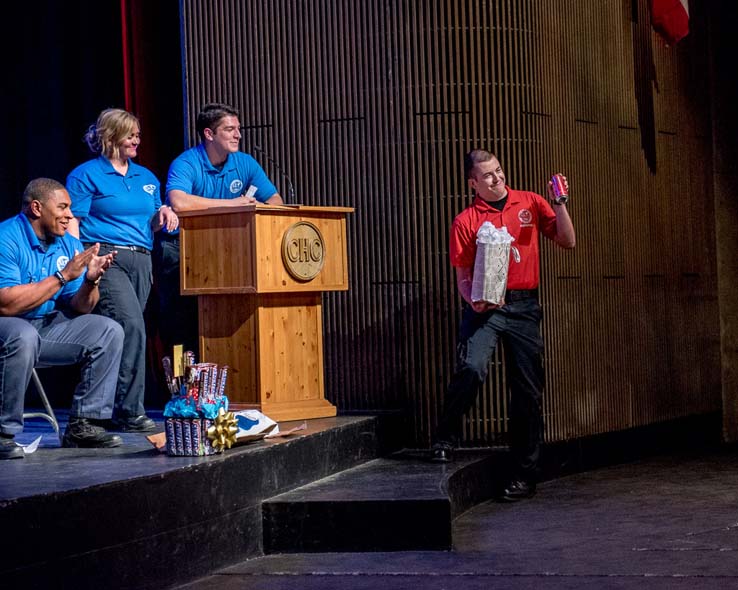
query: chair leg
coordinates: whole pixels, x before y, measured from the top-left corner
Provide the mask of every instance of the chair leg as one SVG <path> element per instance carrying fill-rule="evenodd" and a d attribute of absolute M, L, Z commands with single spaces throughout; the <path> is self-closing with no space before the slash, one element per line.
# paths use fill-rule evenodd
<path fill-rule="evenodd" d="M 50 422 L 57 435 L 59 434 L 59 426 L 52 408 L 46 395 L 45 390 L 35 369 L 32 370 L 32 379 L 40 399 L 45 409 L 45 413 L 37 412 L 31 412 L 23 414 L 24 419 L 29 418 L 41 418 Z"/>

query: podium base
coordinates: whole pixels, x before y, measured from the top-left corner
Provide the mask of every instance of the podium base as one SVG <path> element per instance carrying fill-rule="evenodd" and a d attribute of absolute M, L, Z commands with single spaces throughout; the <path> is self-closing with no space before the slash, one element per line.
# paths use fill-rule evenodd
<path fill-rule="evenodd" d="M 319 399 L 317 400 L 293 401 L 278 403 L 269 403 L 253 404 L 233 402 L 229 404 L 229 409 L 235 411 L 254 409 L 258 410 L 268 417 L 277 422 L 293 421 L 319 418 L 334 417 L 337 413 L 337 408 L 325 399 Z"/>

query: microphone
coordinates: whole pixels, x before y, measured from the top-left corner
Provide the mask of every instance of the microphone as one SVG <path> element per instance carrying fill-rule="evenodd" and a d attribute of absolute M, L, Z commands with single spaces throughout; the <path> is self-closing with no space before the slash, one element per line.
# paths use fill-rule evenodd
<path fill-rule="evenodd" d="M 264 150 L 258 145 L 254 145 L 253 149 L 262 156 L 277 169 L 277 170 L 286 181 L 288 186 L 289 198 L 289 202 L 294 205 L 296 201 L 296 196 L 294 186 L 289 176 L 275 160 Z"/>

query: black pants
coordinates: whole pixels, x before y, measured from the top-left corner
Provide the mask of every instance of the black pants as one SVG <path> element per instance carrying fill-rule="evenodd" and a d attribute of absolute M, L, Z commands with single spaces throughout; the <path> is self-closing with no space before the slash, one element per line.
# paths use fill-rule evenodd
<path fill-rule="evenodd" d="M 198 316 L 197 297 L 180 295 L 180 245 L 178 236 L 169 236 L 158 232 L 153 253 L 154 270 L 159 301 L 159 330 L 163 344 L 167 351 L 171 351 L 171 347 L 176 344 L 184 344 L 184 350 L 191 350 L 198 356 Z"/>
<path fill-rule="evenodd" d="M 542 408 L 542 395 L 544 384 L 544 374 L 542 361 L 543 343 L 539 328 L 542 312 L 536 296 L 532 296 L 510 302 L 495 310 L 478 315 L 469 305 L 464 307 L 458 338 L 456 370 L 448 386 L 444 407 L 434 438 L 434 443 L 453 446 L 458 442 L 462 417 L 474 403 L 487 374 L 490 360 L 501 338 L 504 344 L 506 376 L 509 392 L 510 445 L 518 476 L 529 481 L 535 481 L 543 431 Z"/>
<path fill-rule="evenodd" d="M 147 338 L 144 314 L 152 284 L 152 261 L 149 253 L 137 252 L 120 248 L 112 265 L 102 277 L 99 287 L 100 299 L 94 311 L 119 323 L 123 329 L 125 336 L 115 399 L 114 417 L 119 418 L 133 417 L 145 414 L 146 368 L 146 354 Z M 99 256 L 106 254 L 116 248 L 108 244 L 100 244 Z"/>

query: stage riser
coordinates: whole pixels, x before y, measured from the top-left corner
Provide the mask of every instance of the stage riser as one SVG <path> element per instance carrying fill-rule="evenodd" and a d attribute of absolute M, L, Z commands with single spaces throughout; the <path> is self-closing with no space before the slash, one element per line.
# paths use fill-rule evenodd
<path fill-rule="evenodd" d="M 453 465 L 433 466 L 425 462 L 390 459 L 378 459 L 264 501 L 264 553 L 436 550 L 448 550 L 453 548 L 452 522 L 455 517 L 474 505 L 491 497 L 504 479 L 504 453 L 492 452 L 488 454 L 476 453 L 460 457 Z"/>
<path fill-rule="evenodd" d="M 117 588 L 146 589 L 163 588 L 195 579 L 216 567 L 240 561 L 245 557 L 261 555 L 261 507 L 252 507 L 238 513 L 208 520 L 178 530 L 176 542 L 172 540 L 173 532 L 167 531 L 119 546 L 93 550 L 88 553 L 49 558 L 20 569 L 3 573 L 3 587 L 14 588 L 96 590 L 103 588 Z M 56 551 L 62 552 L 66 549 L 63 537 L 59 534 Z M 172 563 L 177 564 L 177 568 L 171 569 Z M 81 531 L 83 535 L 90 531 Z"/>
<path fill-rule="evenodd" d="M 264 443 L 230 450 L 222 455 L 200 460 L 187 468 L 83 489 L 17 499 L 0 505 L 0 522 L 11 547 L 0 554 L 0 578 L 6 588 L 163 588 L 199 577 L 218 568 L 263 553 L 262 500 L 377 457 L 376 418 L 356 418 L 349 423 L 276 444 Z M 127 460 L 146 461 L 146 457 L 133 453 Z"/>
<path fill-rule="evenodd" d="M 268 503 L 264 505 L 265 530 L 264 544 L 266 553 L 311 552 L 397 551 L 408 550 L 444 550 L 452 548 L 450 502 L 442 500 L 432 501 L 409 501 L 352 503 L 344 502 L 322 503 Z"/>

